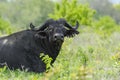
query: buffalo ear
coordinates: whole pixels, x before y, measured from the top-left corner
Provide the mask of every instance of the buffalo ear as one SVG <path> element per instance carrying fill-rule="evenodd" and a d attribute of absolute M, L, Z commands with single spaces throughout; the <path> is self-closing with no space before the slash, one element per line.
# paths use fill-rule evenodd
<path fill-rule="evenodd" d="M 30 24 L 30 29 L 33 30 L 35 29 L 35 27 L 31 22 Z"/>
<path fill-rule="evenodd" d="M 35 37 L 43 39 L 47 37 L 47 35 L 45 31 L 40 31 L 36 33 L 35 36 Z"/>
<path fill-rule="evenodd" d="M 67 37 L 73 37 L 78 34 L 80 33 L 76 30 L 74 29 L 70 29 L 72 30 L 66 30 L 65 35 Z"/>

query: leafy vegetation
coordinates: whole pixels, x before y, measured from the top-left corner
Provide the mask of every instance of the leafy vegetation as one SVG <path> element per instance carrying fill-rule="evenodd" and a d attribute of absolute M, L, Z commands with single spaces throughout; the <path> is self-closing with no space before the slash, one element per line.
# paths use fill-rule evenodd
<path fill-rule="evenodd" d="M 90 4 L 82 4 L 80 3 L 76 0 L 62 0 L 62 2 L 56 3 L 56 5 L 53 13 L 52 10 L 48 11 L 44 16 L 42 12 L 41 16 L 43 16 L 43 18 L 37 16 L 39 13 L 33 14 L 37 11 L 39 11 L 39 8 L 34 7 L 33 5 L 38 5 L 41 1 L 39 3 L 35 1 L 31 0 L 27 1 L 28 0 L 25 0 L 26 2 L 22 1 L 24 3 L 28 3 L 30 1 L 34 2 L 34 3 L 29 4 L 27 5 L 32 5 L 31 10 L 34 9 L 32 14 L 34 17 L 35 15 L 37 19 L 30 18 L 37 21 L 34 23 L 38 23 L 40 22 L 35 20 L 41 20 L 41 22 L 42 22 L 48 18 L 55 18 L 53 19 L 65 18 L 70 24 L 74 25 L 77 19 L 77 21 L 81 24 L 79 29 L 80 33 L 79 35 L 72 39 L 72 38 L 68 39 L 66 38 L 63 45 L 59 55 L 57 59 L 53 65 L 55 67 L 51 67 L 47 72 L 37 74 L 37 73 L 28 72 L 19 70 L 13 71 L 10 70 L 5 67 L 4 68 L 0 68 L 0 80 L 119 80 L 120 78 L 120 28 L 119 21 L 112 16 L 108 15 L 104 15 L 111 11 L 110 8 L 113 10 L 110 5 L 110 7 L 108 11 L 109 12 L 105 11 L 106 12 L 103 16 L 102 11 L 98 12 L 100 7 L 99 5 L 96 7 L 94 7 L 95 11 L 91 8 L 90 7 L 92 2 Z M 10 32 L 6 30 L 10 28 L 11 24 L 7 22 L 3 16 L 1 17 L 0 18 L 0 29 L 1 33 L 8 33 Z M 43 59 L 47 65 L 48 69 L 50 66 L 50 61 L 52 60 L 49 56 L 41 55 L 41 57 L 44 56 Z M 116 10 L 116 13 L 120 11 L 119 5 L 115 5 L 113 6 Z M 107 0 L 101 2 L 101 0 L 93 0 L 93 2 L 98 1 L 97 5 L 99 2 L 107 4 Z M 23 20 L 27 18 L 29 19 L 28 22 L 31 19 L 27 17 L 23 16 L 25 18 L 21 20 Z M 25 11 L 22 7 L 23 13 L 27 10 L 25 8 Z M 47 14 L 50 13 L 49 17 L 46 17 Z M 5 0 L 0 0 L 3 2 L 1 4 L 3 4 Z M 49 10 L 45 7 L 44 8 L 45 10 Z M 104 11 L 107 8 L 103 7 Z M 19 2 L 18 0 L 17 4 L 21 2 L 20 0 Z M 48 4 L 49 5 L 47 8 L 52 7 Z M 3 12 L 0 11 L 0 13 L 5 13 Z M 39 4 L 43 6 L 45 5 L 41 4 Z M 11 18 L 9 18 L 13 20 L 15 19 Z M 9 4 L 13 4 L 12 2 Z M 1 6 L 3 7 L 4 6 L 0 5 L 1 8 Z M 23 24 L 27 24 L 26 22 Z M 26 8 L 29 9 L 29 7 Z M 108 4 L 111 5 L 113 4 Z M 17 17 L 19 16 L 14 16 Z M 18 17 L 17 20 L 19 19 Z M 21 24 L 16 24 L 19 25 Z M 14 28 L 13 26 L 12 29 Z"/>
<path fill-rule="evenodd" d="M 53 59 L 47 55 L 46 56 L 43 52 L 42 54 L 41 52 L 40 57 L 42 60 L 46 65 L 46 70 L 50 70 L 48 69 L 51 68 L 51 64 L 50 64 Z"/>
<path fill-rule="evenodd" d="M 4 20 L 0 17 L 0 35 L 3 34 L 10 34 L 12 30 L 11 31 L 10 23 Z"/>
<path fill-rule="evenodd" d="M 86 4 L 87 5 L 78 4 L 77 0 L 73 0 L 69 2 L 68 0 L 62 0 L 62 2 L 61 3 L 57 3 L 55 8 L 54 9 L 54 13 L 50 15 L 50 17 L 55 19 L 64 18 L 72 24 L 73 24 L 77 21 L 76 20 L 82 24 L 86 25 L 90 25 L 92 21 L 93 17 L 93 16 L 95 12 L 93 9 L 89 8 L 90 7 Z"/>
<path fill-rule="evenodd" d="M 110 35 L 117 30 L 118 32 L 120 30 L 119 26 L 120 28 L 120 26 L 116 24 L 115 20 L 113 19 L 109 16 L 104 16 L 102 17 L 98 20 L 94 22 L 93 23 L 93 27 L 96 33 L 97 33 L 103 36 L 109 36 Z"/>

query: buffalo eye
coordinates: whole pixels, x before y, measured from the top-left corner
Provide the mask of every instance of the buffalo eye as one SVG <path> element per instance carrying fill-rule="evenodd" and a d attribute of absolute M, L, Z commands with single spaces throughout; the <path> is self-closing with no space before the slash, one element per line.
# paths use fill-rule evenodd
<path fill-rule="evenodd" d="M 46 38 L 47 36 L 46 32 L 44 31 L 40 31 L 38 32 L 34 35 L 38 38 Z"/>

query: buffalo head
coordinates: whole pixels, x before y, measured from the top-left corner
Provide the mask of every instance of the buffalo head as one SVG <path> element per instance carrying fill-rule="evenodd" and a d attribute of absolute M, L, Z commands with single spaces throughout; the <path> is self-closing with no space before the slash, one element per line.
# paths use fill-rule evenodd
<path fill-rule="evenodd" d="M 42 39 L 47 38 L 48 38 L 49 42 L 62 44 L 64 40 L 64 37 L 72 37 L 76 34 L 80 34 L 79 33 L 77 30 L 77 29 L 79 25 L 78 21 L 77 23 L 76 21 L 76 25 L 77 26 L 73 27 L 66 22 L 66 20 L 62 19 L 56 20 L 51 19 L 47 20 L 39 29 L 36 29 L 37 32 L 36 35 L 38 38 L 44 38 Z M 34 27 L 34 25 L 32 25 L 32 22 L 30 26 L 32 30 L 35 30 Z"/>

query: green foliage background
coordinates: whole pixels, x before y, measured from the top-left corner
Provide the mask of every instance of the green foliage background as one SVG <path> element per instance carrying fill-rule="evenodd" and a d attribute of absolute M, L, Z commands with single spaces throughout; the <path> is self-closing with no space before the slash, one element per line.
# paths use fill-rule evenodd
<path fill-rule="evenodd" d="M 68 22 L 70 25 L 74 26 L 77 20 L 80 24 L 79 28 L 80 34 L 73 38 L 68 39 L 66 37 L 60 53 L 55 62 L 53 67 L 50 68 L 47 72 L 38 74 L 34 73 L 30 73 L 25 71 L 15 70 L 17 71 L 12 71 L 6 68 L 7 67 L 1 68 L 0 69 L 0 80 L 119 80 L 120 78 L 120 29 L 119 20 L 120 4 L 114 5 L 116 4 L 112 4 L 107 0 L 75 0 L 61 0 L 57 2 L 53 2 L 48 0 L 41 0 L 37 1 L 33 0 L 11 0 L 10 2 L 6 0 L 0 0 L 0 32 L 1 36 L 15 32 L 21 30 L 26 29 L 29 27 L 29 23 L 32 22 L 36 25 L 41 25 L 46 20 L 49 18 L 57 19 L 61 18 L 65 18 Z M 46 62 L 46 65 L 48 63 L 47 67 L 50 67 L 49 63 L 51 59 L 47 56 L 42 59 Z M 108 6 L 103 6 L 102 4 L 100 7 L 100 3 L 108 4 Z M 91 7 L 91 5 L 95 5 Z"/>
<path fill-rule="evenodd" d="M 93 17 L 94 13 L 95 15 L 95 10 L 94 10 L 90 8 L 89 8 L 88 4 L 82 5 L 84 4 L 78 4 L 77 0 L 73 0 L 69 2 L 68 0 L 62 0 L 62 2 L 60 3 L 56 3 L 56 7 L 54 9 L 54 13 L 49 15 L 51 16 L 50 17 L 55 19 L 64 18 L 72 24 L 74 24 L 77 20 L 78 22 L 79 20 L 80 24 L 86 25 L 90 25 L 92 21 Z"/>
<path fill-rule="evenodd" d="M 12 32 L 10 25 L 11 24 L 0 17 L 0 35 L 5 34 L 11 34 L 11 30 Z"/>

